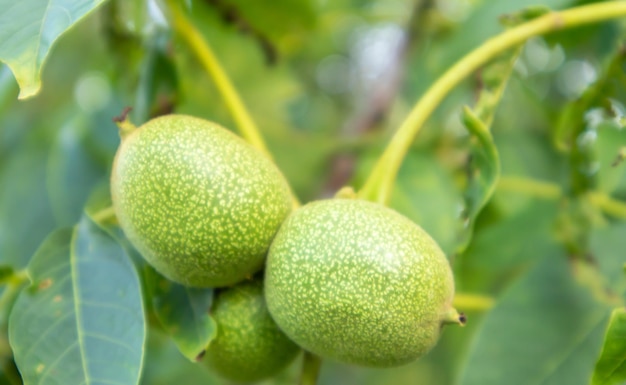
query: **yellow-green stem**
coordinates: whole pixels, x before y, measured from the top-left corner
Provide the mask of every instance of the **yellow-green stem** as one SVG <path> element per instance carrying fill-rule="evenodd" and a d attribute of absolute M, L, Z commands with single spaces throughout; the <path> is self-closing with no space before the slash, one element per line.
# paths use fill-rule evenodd
<path fill-rule="evenodd" d="M 116 215 L 113 206 L 109 206 L 109 207 L 103 209 L 95 213 L 91 216 L 91 218 L 94 222 L 99 223 L 113 222 L 116 221 Z"/>
<path fill-rule="evenodd" d="M 130 122 L 126 117 L 124 120 L 117 122 L 116 123 L 119 129 L 121 139 L 122 138 L 123 139 L 129 135 L 131 133 L 137 129 L 137 127 Z"/>
<path fill-rule="evenodd" d="M 272 157 L 257 127 L 232 83 L 208 43 L 194 26 L 177 1 L 168 0 L 169 8 L 171 15 L 174 29 L 178 34 L 188 44 L 216 85 L 242 136 L 253 146 L 262 152 L 272 160 Z"/>
<path fill-rule="evenodd" d="M 550 182 L 540 181 L 522 177 L 510 176 L 501 176 L 496 187 L 497 190 L 502 191 L 510 191 L 524 194 L 543 199 L 558 199 L 563 195 L 560 186 Z"/>
<path fill-rule="evenodd" d="M 454 298 L 453 303 L 453 307 L 459 310 L 464 312 L 473 311 L 485 311 L 490 310 L 493 306 L 495 302 L 493 298 L 488 296 L 473 294 L 461 293 L 457 293 Z"/>
<path fill-rule="evenodd" d="M 300 381 L 300 385 L 316 385 L 321 365 L 321 359 L 317 356 L 312 353 L 305 351 L 304 353 L 302 365 Z"/>
<path fill-rule="evenodd" d="M 593 205 L 602 209 L 605 213 L 617 218 L 626 219 L 626 203 L 612 199 L 611 197 L 605 194 L 597 192 L 589 192 L 588 196 L 590 200 Z"/>
<path fill-rule="evenodd" d="M 497 186 L 497 190 L 502 191 L 515 192 L 543 199 L 558 199 L 563 196 L 563 192 L 560 186 L 550 182 L 538 181 L 532 179 L 521 177 L 501 176 Z M 618 200 L 614 199 L 605 193 L 594 191 L 587 193 L 586 197 L 590 200 L 591 204 L 600 209 L 605 213 L 614 217 L 622 219 L 626 219 L 626 203 Z"/>
<path fill-rule="evenodd" d="M 435 82 L 425 93 L 401 125 L 375 166 L 359 193 L 359 197 L 379 202 L 385 204 L 388 200 L 400 166 L 410 146 L 423 124 L 450 91 L 465 78 L 499 54 L 524 42 L 532 37 L 556 31 L 615 18 L 626 16 L 626 1 L 607 1 L 582 6 L 559 12 L 552 12 L 511 29 L 489 40 L 460 60 Z"/>

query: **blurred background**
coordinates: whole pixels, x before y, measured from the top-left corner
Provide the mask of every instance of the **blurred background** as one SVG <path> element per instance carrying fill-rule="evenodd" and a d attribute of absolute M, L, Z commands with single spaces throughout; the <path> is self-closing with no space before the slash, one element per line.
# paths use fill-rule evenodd
<path fill-rule="evenodd" d="M 466 328 L 448 328 L 438 346 L 425 358 L 401 368 L 373 371 L 324 361 L 319 384 L 587 384 L 601 348 L 611 301 L 624 295 L 625 221 L 574 198 L 591 190 L 626 200 L 626 180 L 623 166 L 610 167 L 626 138 L 619 121 L 626 109 L 623 51 L 624 21 L 575 29 L 526 42 L 519 57 L 492 126 L 502 163 L 502 179 L 494 197 L 478 219 L 471 244 L 462 254 L 457 251 L 470 137 L 460 118 L 463 105 L 474 105 L 486 74 L 478 73 L 455 89 L 426 124 L 402 167 L 390 205 L 423 226 L 440 244 L 454 265 L 458 292 L 484 295 L 496 304 L 490 311 L 470 311 Z M 499 18 L 533 4 L 561 9 L 589 2 L 566 0 L 278 0 L 270 2 L 235 0 L 191 0 L 193 19 L 221 61 L 262 132 L 277 162 L 302 202 L 331 196 L 344 185 L 360 186 L 390 137 L 428 86 L 462 56 L 504 29 Z M 21 270 L 47 234 L 54 229 L 76 223 L 93 188 L 107 183 L 119 136 L 112 119 L 126 106 L 132 106 L 131 120 L 138 125 L 157 115 L 174 112 L 206 117 L 234 130 L 235 126 L 214 85 L 187 46 L 172 35 L 162 11 L 154 0 L 110 0 L 64 35 L 54 47 L 43 71 L 43 91 L 31 100 L 17 101 L 18 87 L 9 68 L 0 64 L 0 261 Z M 143 384 L 222 384 L 202 366 L 190 364 L 157 327 L 151 329 L 143 379 Z M 575 126 L 576 156 L 558 146 L 558 134 Z M 269 383 L 295 383 L 299 360 L 278 379 Z M 614 62 L 618 71 L 606 69 Z"/>

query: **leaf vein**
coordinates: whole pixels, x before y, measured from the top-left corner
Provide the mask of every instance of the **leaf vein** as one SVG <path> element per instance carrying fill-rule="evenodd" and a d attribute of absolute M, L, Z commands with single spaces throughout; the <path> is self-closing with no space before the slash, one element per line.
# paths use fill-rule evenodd
<path fill-rule="evenodd" d="M 122 341 L 116 340 L 106 335 L 99 333 L 85 331 L 83 336 L 87 336 L 91 337 L 115 344 L 125 348 L 133 354 L 140 353 L 131 346 L 127 344 Z"/>
<path fill-rule="evenodd" d="M 52 324 L 40 334 L 38 338 L 34 341 L 24 353 L 24 360 L 36 349 L 39 344 L 51 331 L 55 329 L 56 326 L 64 321 L 69 317 L 73 316 L 73 312 L 71 312 L 60 318 Z"/>
<path fill-rule="evenodd" d="M 50 375 L 52 369 L 56 367 L 54 366 L 59 363 L 73 348 L 78 346 L 77 341 L 75 341 L 66 348 L 48 367 L 42 375 L 43 376 L 39 379 L 38 383 L 43 383 L 46 378 Z"/>
<path fill-rule="evenodd" d="M 103 307 L 111 309 L 123 310 L 133 314 L 135 313 L 131 307 L 121 306 L 114 303 L 101 302 L 84 300 L 79 304 L 84 305 L 98 307 Z"/>
<path fill-rule="evenodd" d="M 89 383 L 89 375 L 87 371 L 87 358 L 85 355 L 85 344 L 82 327 L 83 327 L 79 304 L 81 300 L 78 288 L 78 280 L 79 271 L 76 252 L 76 244 L 78 241 L 78 229 L 74 229 L 71 245 L 70 256 L 71 272 L 74 301 L 74 310 L 76 315 L 77 337 L 80 354 L 82 362 L 82 366 L 85 378 Z"/>
<path fill-rule="evenodd" d="M 37 67 L 39 60 L 39 52 L 41 47 L 41 43 L 43 34 L 43 30 L 46 22 L 52 1 L 53 0 L 48 0 L 46 7 L 42 16 L 41 26 L 40 27 L 39 32 L 37 36 L 37 44 L 35 50 L 35 56 L 36 60 L 33 61 L 33 69 L 34 69 L 33 73 L 37 73 Z"/>

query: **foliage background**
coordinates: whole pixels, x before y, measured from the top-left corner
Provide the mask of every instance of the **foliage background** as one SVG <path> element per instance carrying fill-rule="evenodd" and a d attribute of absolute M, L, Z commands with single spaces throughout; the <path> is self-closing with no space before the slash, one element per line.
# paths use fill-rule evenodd
<path fill-rule="evenodd" d="M 608 103 L 616 116 L 626 111 L 624 65 L 616 51 L 625 34 L 624 21 L 576 29 L 527 42 L 521 54 L 491 128 L 502 160 L 502 179 L 495 195 L 480 216 L 468 250 L 457 253 L 469 137 L 460 119 L 461 106 L 474 103 L 484 77 L 469 78 L 446 99 L 419 137 L 402 167 L 391 204 L 429 231 L 451 258 L 459 292 L 485 295 L 496 300 L 490 311 L 470 311 L 467 328 L 447 328 L 440 343 L 427 357 L 404 367 L 387 370 L 362 369 L 324 361 L 320 384 L 587 384 L 592 375 L 612 308 L 623 305 L 626 286 L 623 273 L 626 223 L 580 198 L 592 190 L 626 200 L 626 165 L 611 166 L 621 146 L 626 145 L 626 134 L 606 112 Z M 275 1 L 273 6 L 239 0 L 194 1 L 193 19 L 216 52 L 259 126 L 277 163 L 303 202 L 330 196 L 344 184 L 360 185 L 393 131 L 431 82 L 463 55 L 503 29 L 497 18 L 538 2 L 522 0 L 395 0 Z M 213 84 L 186 45 L 171 39 L 171 32 L 152 0 L 110 0 L 71 29 L 53 48 L 43 72 L 43 91 L 31 100 L 17 101 L 18 87 L 8 67 L 0 65 L 0 261 L 17 269 L 23 269 L 46 236 L 55 229 L 76 224 L 93 189 L 106 184 L 119 139 L 112 119 L 128 104 L 135 107 L 131 117 L 137 125 L 156 114 L 174 111 L 208 118 L 231 128 L 235 126 Z M 142 384 L 203 384 L 222 383 L 202 366 L 187 361 L 155 321 L 151 320 Z M 17 381 L 5 332 L 0 335 L 0 385 Z M 555 130 L 565 123 L 579 149 L 576 156 L 555 146 Z M 612 86 L 597 96 L 581 98 L 600 78 Z M 582 1 L 553 0 L 540 3 L 557 10 L 587 2 Z M 295 383 L 299 360 L 291 368 L 272 383 Z M 617 59 L 619 71 L 608 74 L 606 62 Z M 527 180 L 551 183 L 546 189 Z"/>

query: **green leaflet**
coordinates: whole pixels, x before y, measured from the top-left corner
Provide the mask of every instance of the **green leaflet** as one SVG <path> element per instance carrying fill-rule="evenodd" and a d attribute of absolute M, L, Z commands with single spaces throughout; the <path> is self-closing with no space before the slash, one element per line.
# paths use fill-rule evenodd
<path fill-rule="evenodd" d="M 46 185 L 51 207 L 57 220 L 58 226 L 71 226 L 79 220 L 82 214 L 84 206 L 91 191 L 98 182 L 107 176 L 107 171 L 97 163 L 94 155 L 90 153 L 85 142 L 93 125 L 86 117 L 80 115 L 64 123 L 50 148 L 46 168 Z"/>
<path fill-rule="evenodd" d="M 31 97 L 38 93 L 41 87 L 41 71 L 50 49 L 56 40 L 68 29 L 103 2 L 105 0 L 23 0 L 19 1 L 9 0 L 0 0 L 0 61 L 4 61 L 12 70 L 20 86 L 20 99 Z"/>
<path fill-rule="evenodd" d="M 474 223 L 478 215 L 482 209 L 491 198 L 495 190 L 500 173 L 500 164 L 498 152 L 495 143 L 487 125 L 469 108 L 465 107 L 463 113 L 463 119 L 464 123 L 468 129 L 477 139 L 477 143 L 473 144 L 471 150 L 472 157 L 471 168 L 468 172 L 468 184 L 465 193 L 465 202 L 466 206 L 463 218 L 464 222 L 464 229 L 461 233 L 461 239 L 458 247 L 458 251 L 463 251 L 467 248 L 472 235 Z M 491 120 L 492 116 L 488 116 L 486 120 Z"/>
<path fill-rule="evenodd" d="M 143 361 L 146 327 L 139 280 L 134 267 L 121 247 L 108 235 L 87 218 L 83 218 L 73 229 L 58 230 L 48 237 L 36 253 L 28 266 L 28 273 L 33 283 L 20 294 L 13 308 L 9 321 L 9 338 L 16 362 L 26 384 L 138 384 Z"/>
<path fill-rule="evenodd" d="M 502 97 L 516 61 L 521 51 L 521 46 L 498 59 L 484 70 L 482 75 L 484 84 L 477 102 L 474 108 L 465 107 L 463 111 L 463 123 L 477 140 L 470 145 L 471 163 L 468 167 L 468 180 L 465 195 L 466 206 L 463 218 L 465 230 L 461 232 L 458 249 L 459 253 L 466 249 L 471 239 L 475 220 L 483 208 L 491 198 L 495 190 L 501 171 L 499 155 L 490 128 L 498 105 Z"/>
<path fill-rule="evenodd" d="M 57 227 L 48 199 L 48 195 L 45 184 L 46 176 L 45 162 L 47 158 L 47 148 L 42 145 L 43 140 L 39 137 L 33 136 L 20 143 L 20 150 L 12 153 L 7 150 L 0 152 L 7 156 L 6 161 L 0 164 L 0 183 L 3 187 L 0 196 L 0 252 L 2 263 L 10 265 L 17 269 L 23 269 L 39 245 L 48 234 Z M 37 220 L 33 221 L 28 215 L 23 215 L 25 206 L 29 208 L 30 212 L 37 213 Z"/>
<path fill-rule="evenodd" d="M 447 255 L 453 253 L 457 243 L 457 235 L 459 230 L 458 215 L 458 209 L 462 202 L 462 197 L 448 171 L 430 154 L 410 152 L 404 160 L 396 181 L 396 186 L 393 190 L 389 206 L 400 212 L 425 229 L 437 242 Z"/>
<path fill-rule="evenodd" d="M 613 310 L 606 333 L 603 350 L 596 365 L 591 384 L 594 385 L 611 385 L 623 383 L 626 379 L 626 309 L 622 308 Z"/>
<path fill-rule="evenodd" d="M 145 276 L 152 298 L 153 309 L 157 318 L 165 330 L 171 337 L 182 354 L 191 361 L 197 361 L 201 359 L 209 343 L 215 338 L 217 331 L 217 325 L 209 314 L 209 310 L 213 300 L 213 289 L 205 288 L 191 288 L 169 281 L 147 265 L 145 271 Z"/>
<path fill-rule="evenodd" d="M 593 363 L 600 349 L 601 338 L 608 316 L 608 306 L 595 301 L 588 289 L 578 284 L 571 275 L 566 258 L 558 253 L 543 256 L 542 260 L 522 278 L 505 292 L 491 312 L 487 315 L 475 338 L 460 384 L 465 385 L 503 384 L 514 385 L 587 385 L 593 369 Z"/>
<path fill-rule="evenodd" d="M 171 60 L 166 53 L 167 45 L 169 41 L 166 32 L 160 31 L 149 38 L 147 43 L 146 52 L 142 60 L 133 110 L 132 113 L 133 121 L 139 124 L 143 124 L 151 118 L 166 113 L 168 108 L 176 102 L 179 97 L 177 94 L 178 80 L 178 76 Z"/>

